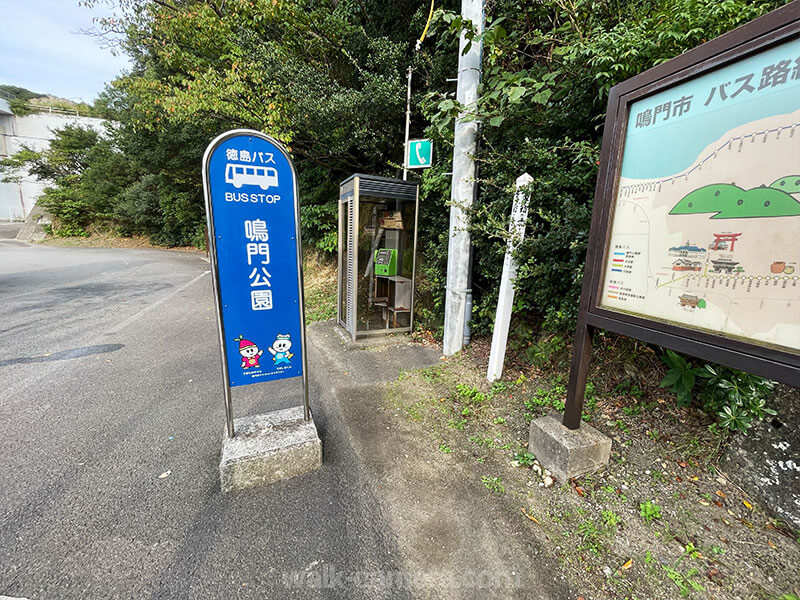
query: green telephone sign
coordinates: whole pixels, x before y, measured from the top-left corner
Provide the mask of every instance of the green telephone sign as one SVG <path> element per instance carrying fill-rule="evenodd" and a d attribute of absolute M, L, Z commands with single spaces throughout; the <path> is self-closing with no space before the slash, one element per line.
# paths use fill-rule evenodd
<path fill-rule="evenodd" d="M 428 168 L 432 166 L 432 140 L 428 139 L 422 139 L 418 140 L 408 140 L 406 156 L 406 164 L 407 168 Z"/>

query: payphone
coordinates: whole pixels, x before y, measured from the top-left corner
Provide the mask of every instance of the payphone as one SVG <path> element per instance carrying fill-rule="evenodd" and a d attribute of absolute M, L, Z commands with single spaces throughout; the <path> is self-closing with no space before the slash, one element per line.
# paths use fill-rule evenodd
<path fill-rule="evenodd" d="M 397 274 L 397 249 L 382 248 L 375 251 L 374 264 L 374 274 L 377 276 L 393 276 Z"/>

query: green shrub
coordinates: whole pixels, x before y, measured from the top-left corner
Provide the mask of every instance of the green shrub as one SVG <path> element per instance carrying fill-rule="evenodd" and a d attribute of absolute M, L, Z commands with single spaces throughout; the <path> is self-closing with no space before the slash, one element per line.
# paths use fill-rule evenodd
<path fill-rule="evenodd" d="M 125 236 L 138 235 L 156 235 L 161 228 L 162 218 L 160 202 L 160 176 L 149 173 L 137 181 L 122 193 L 115 207 L 116 214 L 119 224 L 118 228 L 120 233 Z"/>
<path fill-rule="evenodd" d="M 696 400 L 706 413 L 718 416 L 718 425 L 727 430 L 745 432 L 752 426 L 753 420 L 760 420 L 777 413 L 766 406 L 766 399 L 774 388 L 774 382 L 758 376 L 722 366 L 713 367 L 707 364 L 695 367 L 691 361 L 670 350 L 665 350 L 662 356 L 662 360 L 668 368 L 667 372 L 660 385 L 673 391 L 676 395 L 679 405 L 685 406 Z"/>

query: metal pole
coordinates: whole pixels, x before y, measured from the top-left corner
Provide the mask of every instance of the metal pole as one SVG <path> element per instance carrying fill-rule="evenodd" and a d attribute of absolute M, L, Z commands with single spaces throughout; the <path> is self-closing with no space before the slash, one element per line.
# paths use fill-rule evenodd
<path fill-rule="evenodd" d="M 456 96 L 458 101 L 466 109 L 459 116 L 455 126 L 447 275 L 443 353 L 450 356 L 461 350 L 463 346 L 467 304 L 467 292 L 469 285 L 471 239 L 469 234 L 467 213 L 473 201 L 477 187 L 475 157 L 477 145 L 478 123 L 468 114 L 477 101 L 481 74 L 482 43 L 473 43 L 468 52 L 464 52 L 468 41 L 462 32 L 459 47 L 458 83 Z M 477 33 L 482 34 L 484 27 L 484 0 L 462 0 L 461 14 L 464 19 L 472 22 Z"/>
<path fill-rule="evenodd" d="M 411 93 L 412 67 L 409 65 L 407 73 L 407 99 L 406 110 L 405 133 L 403 164 L 403 180 L 407 180 L 408 168 L 408 147 L 410 132 Z"/>
<path fill-rule="evenodd" d="M 235 436 L 230 381 L 226 357 L 226 345 L 224 327 L 222 321 L 222 307 L 216 248 L 216 236 L 213 223 L 213 211 L 206 177 L 204 177 L 204 192 L 206 199 L 207 220 L 209 235 L 209 255 L 211 263 L 211 269 L 215 302 L 217 310 L 217 328 L 220 346 L 222 375 L 224 384 L 224 404 L 226 423 L 226 432 L 229 439 Z M 207 171 L 207 158 L 204 156 L 203 169 Z M 211 154 L 207 151 L 206 155 Z"/>
<path fill-rule="evenodd" d="M 299 315 L 301 327 L 302 370 L 302 382 L 303 404 L 304 420 L 307 421 L 311 420 L 311 416 L 309 398 L 308 353 L 305 318 L 304 278 L 302 256 L 302 244 L 300 222 L 300 206 L 299 185 L 293 164 L 290 159 L 290 164 L 294 181 L 295 207 L 295 234 L 297 253 L 298 295 L 300 304 L 299 309 Z"/>

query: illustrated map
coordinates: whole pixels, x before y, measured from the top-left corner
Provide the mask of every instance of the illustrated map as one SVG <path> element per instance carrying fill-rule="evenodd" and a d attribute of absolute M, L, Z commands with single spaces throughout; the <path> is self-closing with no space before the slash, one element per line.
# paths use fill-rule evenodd
<path fill-rule="evenodd" d="M 600 301 L 602 307 L 800 353 L 800 41 L 795 40 L 631 104 Z"/>

